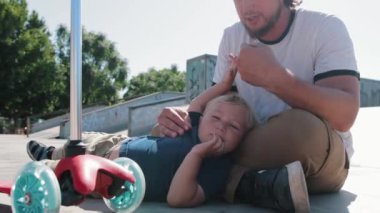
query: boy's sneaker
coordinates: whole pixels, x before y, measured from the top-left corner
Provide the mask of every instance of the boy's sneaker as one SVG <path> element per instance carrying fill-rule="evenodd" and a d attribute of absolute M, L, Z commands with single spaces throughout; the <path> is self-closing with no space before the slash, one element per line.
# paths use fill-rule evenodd
<path fill-rule="evenodd" d="M 30 158 L 35 161 L 38 161 L 46 159 L 51 159 L 52 153 L 55 148 L 56 147 L 50 146 L 49 147 L 43 144 L 33 140 L 32 140 L 28 142 L 27 147 L 27 152 Z"/>
<path fill-rule="evenodd" d="M 249 170 L 245 172 L 239 183 L 236 193 L 236 198 L 245 203 L 249 203 L 259 207 L 272 208 L 282 212 L 310 212 L 310 207 L 307 188 L 301 163 L 298 160 L 279 169 L 265 170 Z"/>

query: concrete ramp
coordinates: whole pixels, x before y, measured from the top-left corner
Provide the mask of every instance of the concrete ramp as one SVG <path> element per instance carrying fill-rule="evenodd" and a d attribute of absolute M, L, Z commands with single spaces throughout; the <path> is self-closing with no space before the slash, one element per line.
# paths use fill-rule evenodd
<path fill-rule="evenodd" d="M 62 122 L 67 121 L 69 118 L 69 113 L 65 113 L 65 114 L 53 117 L 53 118 L 48 119 L 44 120 L 40 120 L 41 115 L 32 116 L 28 117 L 30 123 L 31 122 L 32 122 L 29 128 L 31 128 L 30 129 L 29 133 L 33 133 L 45 130 L 50 128 L 59 126 Z M 88 107 L 83 109 L 83 113 L 85 114 L 105 107 L 106 106 L 95 106 L 93 107 Z"/>
<path fill-rule="evenodd" d="M 170 99 L 184 96 L 184 93 L 174 92 L 158 92 L 145 96 L 134 99 L 115 105 L 107 107 L 87 113 L 83 113 L 82 126 L 82 131 L 89 131 L 106 132 L 110 133 L 124 131 L 129 128 L 128 117 L 129 119 L 129 108 L 143 105 L 148 104 L 152 104 L 163 101 L 167 104 L 166 106 L 170 106 L 171 102 L 169 101 L 164 101 Z M 59 138 L 69 138 L 70 124 L 69 120 L 64 120 L 60 125 L 60 129 Z M 150 116 L 151 120 L 155 120 L 156 117 L 151 117 Z"/>
<path fill-rule="evenodd" d="M 161 112 L 165 107 L 172 106 L 172 107 L 177 106 L 182 106 L 186 104 L 186 95 L 176 97 L 150 103 L 133 106 L 129 107 L 128 127 L 128 134 L 130 137 L 149 134 L 153 127 L 157 122 L 157 118 Z"/>

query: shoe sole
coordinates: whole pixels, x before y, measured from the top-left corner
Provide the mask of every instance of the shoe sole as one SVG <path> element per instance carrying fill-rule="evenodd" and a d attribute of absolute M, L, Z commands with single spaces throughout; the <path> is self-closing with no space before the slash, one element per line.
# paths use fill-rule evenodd
<path fill-rule="evenodd" d="M 29 148 L 30 144 L 28 142 L 27 147 L 27 153 L 28 155 L 33 161 L 37 161 L 32 154 L 31 152 L 30 154 L 30 146 Z"/>
<path fill-rule="evenodd" d="M 310 212 L 310 208 L 309 199 L 306 183 L 304 174 L 302 166 L 300 162 L 296 161 L 286 165 L 288 172 L 289 185 L 291 193 L 295 210 L 296 213 L 303 213 Z"/>

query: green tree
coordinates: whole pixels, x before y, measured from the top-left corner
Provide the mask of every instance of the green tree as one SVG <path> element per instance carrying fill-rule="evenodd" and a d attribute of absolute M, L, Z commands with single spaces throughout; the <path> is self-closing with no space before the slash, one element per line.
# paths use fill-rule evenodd
<path fill-rule="evenodd" d="M 82 99 L 84 105 L 103 102 L 108 103 L 114 103 L 119 99 L 118 92 L 126 88 L 127 84 L 128 69 L 126 59 L 121 58 L 120 54 L 116 49 L 114 43 L 108 40 L 104 34 L 89 32 L 83 29 L 82 54 Z M 60 97 L 61 108 L 65 108 L 69 106 L 70 74 L 70 34 L 68 30 L 65 26 L 62 25 L 57 28 L 56 38 L 57 58 L 59 69 L 65 73 L 65 92 Z"/>
<path fill-rule="evenodd" d="M 62 76 L 56 68 L 55 55 L 54 47 L 49 39 L 49 33 L 43 20 L 39 18 L 35 11 L 28 13 L 26 0 L 0 0 L 0 101 L 0 116 L 12 118 L 12 119 L 23 118 L 29 115 L 40 113 L 45 113 L 53 110 L 58 102 L 56 96 L 62 88 L 62 82 L 59 80 Z"/>
<path fill-rule="evenodd" d="M 173 65 L 170 69 L 165 69 L 157 70 L 153 68 L 144 73 L 140 73 L 140 74 L 134 77 L 129 81 L 128 90 L 126 94 L 124 95 L 124 99 L 129 99 L 138 97 L 156 92 L 165 91 L 170 91 L 183 92 L 185 87 L 185 73 L 178 71 L 177 66 Z"/>

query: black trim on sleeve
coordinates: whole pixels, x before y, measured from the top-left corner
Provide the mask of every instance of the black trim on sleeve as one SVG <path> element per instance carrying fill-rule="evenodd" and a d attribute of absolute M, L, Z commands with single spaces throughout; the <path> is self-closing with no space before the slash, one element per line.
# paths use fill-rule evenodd
<path fill-rule="evenodd" d="M 232 92 L 238 92 L 238 90 L 236 86 L 232 86 L 230 90 Z M 212 86 L 213 86 L 217 83 L 214 82 L 212 82 Z"/>
<path fill-rule="evenodd" d="M 202 117 L 202 113 L 198 112 L 191 112 L 193 111 L 189 112 L 189 115 L 192 127 L 193 126 L 198 126 L 200 122 L 200 118 Z"/>
<path fill-rule="evenodd" d="M 316 82 L 322 79 L 323 79 L 336 76 L 350 75 L 358 78 L 359 82 L 360 80 L 360 73 L 356 71 L 352 70 L 334 70 L 330 71 L 318 74 L 314 76 L 314 82 Z"/>

